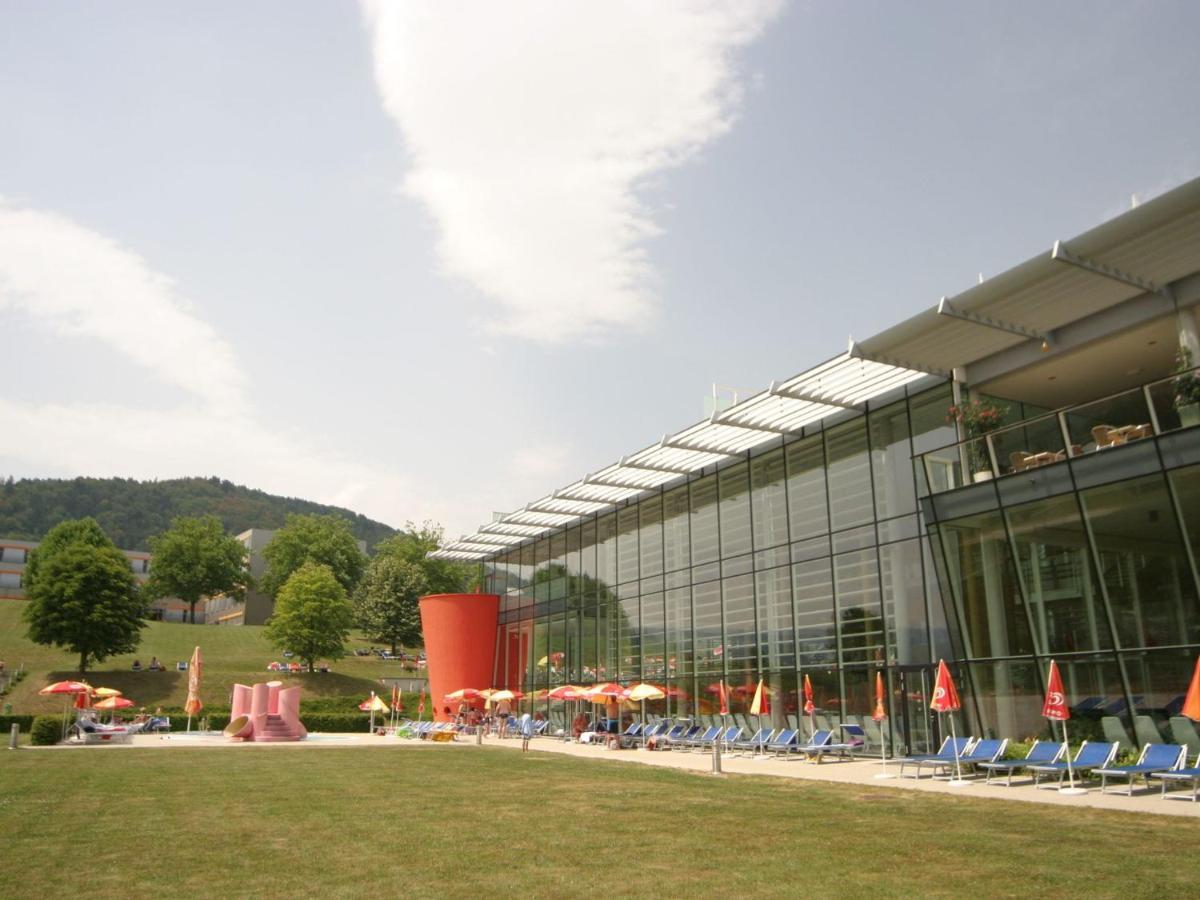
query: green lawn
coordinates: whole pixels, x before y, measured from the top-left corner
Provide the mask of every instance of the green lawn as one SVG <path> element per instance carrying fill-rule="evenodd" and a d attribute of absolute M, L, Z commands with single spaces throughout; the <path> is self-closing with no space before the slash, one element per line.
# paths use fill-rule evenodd
<path fill-rule="evenodd" d="M 250 683 L 276 677 L 266 672 L 266 664 L 282 657 L 267 643 L 261 626 L 234 626 L 226 627 L 150 622 L 145 629 L 138 653 L 111 658 L 86 676 L 93 685 L 114 687 L 145 707 L 182 706 L 187 696 L 187 675 L 174 670 L 176 661 L 189 659 L 196 644 L 200 645 L 206 661 L 202 698 L 209 705 L 224 705 L 234 682 Z M 22 663 L 31 675 L 0 702 L 12 704 L 15 713 L 59 712 L 62 708 L 61 698 L 38 696 L 37 691 L 49 682 L 76 677 L 77 656 L 31 643 L 26 637 L 26 626 L 21 617 L 24 601 L 0 599 L 0 657 L 13 672 Z M 350 656 L 331 665 L 332 673 L 283 677 L 301 685 L 312 696 L 346 696 L 360 699 L 376 688 L 380 677 L 414 677 L 395 662 Z M 169 667 L 169 672 L 131 672 L 135 657 L 147 665 L 153 655 Z M 370 642 L 356 635 L 351 647 L 370 646 Z"/>
<path fill-rule="evenodd" d="M 496 748 L 382 745 L 362 748 L 122 749 L 0 752 L 0 833 L 5 834 L 0 896 L 47 896 L 82 892 L 95 897 L 210 895 L 270 897 L 395 895 L 524 896 L 633 895 L 676 897 L 705 894 L 826 897 L 987 896 L 1192 897 L 1197 892 L 1192 850 L 1200 836 L 1200 821 L 758 777 L 708 775 Z"/>

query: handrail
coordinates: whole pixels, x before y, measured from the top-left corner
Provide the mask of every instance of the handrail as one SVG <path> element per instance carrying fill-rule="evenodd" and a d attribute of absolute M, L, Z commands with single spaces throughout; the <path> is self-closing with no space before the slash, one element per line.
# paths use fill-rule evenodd
<path fill-rule="evenodd" d="M 1017 459 L 1010 468 L 997 457 L 997 443 L 1002 446 L 1007 436 L 1057 424 L 1051 442 L 1053 448 L 1039 452 L 1019 451 L 1036 460 L 1029 468 L 1035 468 L 1081 455 L 1094 442 L 1099 449 L 1152 435 L 1156 436 L 1186 425 L 1163 427 L 1159 406 L 1164 400 L 1154 396 L 1155 389 L 1188 375 L 1200 376 L 1200 366 L 1171 374 L 1143 384 L 1036 415 L 998 428 L 981 435 L 948 443 L 916 455 L 925 474 L 926 488 L 931 495 L 965 485 L 968 479 L 999 477 L 1027 470 L 1023 462 Z M 1101 439 L 1073 438 L 1071 418 L 1088 409 L 1103 407 L 1139 395 L 1148 421 L 1113 429 L 1120 438 L 1110 443 L 1101 443 Z M 944 477 L 945 487 L 936 487 L 931 462 Z M 1094 427 L 1102 424 L 1098 416 L 1095 425 L 1087 431 L 1094 433 Z M 970 476 L 966 475 L 968 468 L 975 468 Z"/>

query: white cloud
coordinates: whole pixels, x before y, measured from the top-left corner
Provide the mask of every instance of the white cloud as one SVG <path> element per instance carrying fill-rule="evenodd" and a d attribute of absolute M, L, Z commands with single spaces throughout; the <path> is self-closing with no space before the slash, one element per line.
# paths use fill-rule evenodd
<path fill-rule="evenodd" d="M 32 402 L 0 396 L 0 464 L 6 472 L 157 478 L 216 475 L 271 492 L 344 506 L 394 525 L 409 519 L 458 517 L 456 510 L 420 496 L 409 478 L 355 461 L 331 449 L 317 446 L 303 435 L 273 431 L 260 423 L 232 347 L 195 313 L 168 278 L 152 270 L 140 257 L 109 239 L 57 214 L 0 205 L 0 314 L 23 315 L 51 333 L 101 341 L 144 368 L 160 381 L 185 389 L 184 400 L 171 408 L 149 408 L 143 405 Z"/>
<path fill-rule="evenodd" d="M 244 380 L 230 347 L 211 327 L 193 315 L 168 278 L 149 269 L 140 256 L 58 214 L 14 207 L 0 199 L 0 310 L 20 310 L 58 334 L 96 338 L 152 372 L 166 382 L 182 388 L 210 404 L 229 412 L 244 409 Z"/>
<path fill-rule="evenodd" d="M 780 8 L 780 0 L 711 0 L 707 2 L 515 2 L 468 4 L 363 1 L 374 52 L 376 79 L 386 111 L 397 123 L 412 161 L 402 189 L 427 207 L 439 229 L 438 256 L 446 272 L 468 281 L 502 307 L 492 326 L 500 331 L 543 341 L 558 341 L 647 326 L 654 314 L 653 274 L 644 244 L 656 231 L 651 212 L 636 193 L 650 176 L 681 163 L 728 129 L 742 94 L 734 53 L 755 39 Z"/>

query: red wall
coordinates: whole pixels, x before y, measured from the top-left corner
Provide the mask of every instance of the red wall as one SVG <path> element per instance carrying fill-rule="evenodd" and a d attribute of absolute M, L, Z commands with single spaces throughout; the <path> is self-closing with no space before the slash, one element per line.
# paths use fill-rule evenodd
<path fill-rule="evenodd" d="M 464 688 L 486 689 L 492 687 L 500 596 L 484 594 L 440 594 L 423 597 L 419 602 L 424 637 L 432 707 L 438 721 L 447 720 L 443 709 L 450 705 L 452 712 L 457 712 L 457 703 L 445 700 L 445 694 Z"/>

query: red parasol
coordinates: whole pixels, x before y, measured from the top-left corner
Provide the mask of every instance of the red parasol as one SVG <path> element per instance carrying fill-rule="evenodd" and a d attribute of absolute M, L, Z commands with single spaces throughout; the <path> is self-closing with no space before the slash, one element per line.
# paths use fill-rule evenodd
<path fill-rule="evenodd" d="M 1200 657 L 1198 657 L 1194 673 L 1180 714 L 1193 720 L 1200 721 Z"/>

